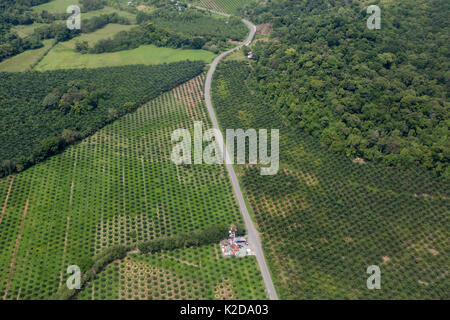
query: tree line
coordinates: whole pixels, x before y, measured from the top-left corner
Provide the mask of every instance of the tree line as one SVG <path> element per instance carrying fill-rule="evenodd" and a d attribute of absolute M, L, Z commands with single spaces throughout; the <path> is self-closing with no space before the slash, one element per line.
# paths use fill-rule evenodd
<path fill-rule="evenodd" d="M 231 226 L 225 225 L 212 225 L 202 230 L 198 230 L 188 233 L 184 233 L 172 236 L 168 236 L 139 243 L 137 247 L 142 254 L 153 253 L 164 251 L 168 251 L 190 247 L 206 245 L 219 242 L 219 241 L 228 237 L 228 232 Z M 81 289 L 69 289 L 65 284 L 59 289 L 52 298 L 54 300 L 67 300 L 72 298 L 85 288 L 89 281 L 95 279 L 96 275 L 105 269 L 106 266 L 116 260 L 125 258 L 128 252 L 134 249 L 132 246 L 117 245 L 107 248 L 92 258 L 84 259 L 78 264 L 83 273 L 81 279 Z M 244 225 L 237 225 L 237 235 L 243 235 L 246 233 Z"/>

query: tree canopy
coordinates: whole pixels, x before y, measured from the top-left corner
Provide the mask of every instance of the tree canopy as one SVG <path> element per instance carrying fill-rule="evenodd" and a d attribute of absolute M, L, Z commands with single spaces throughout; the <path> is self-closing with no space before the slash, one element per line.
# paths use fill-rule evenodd
<path fill-rule="evenodd" d="M 358 157 L 399 167 L 422 166 L 450 177 L 449 158 L 450 158 L 448 85 L 450 80 L 449 61 L 450 30 L 447 16 L 450 6 L 449 1 L 435 0 L 409 0 L 398 2 L 380 2 L 381 14 L 381 30 L 369 30 L 366 25 L 368 17 L 365 4 L 352 0 L 314 1 L 282 0 L 269 2 L 265 5 L 247 7 L 245 11 L 257 23 L 271 23 L 273 27 L 272 41 L 268 43 L 258 42 L 254 49 L 257 62 L 254 69 L 260 88 L 269 102 L 297 127 L 314 135 L 333 151 L 341 152 L 352 158 Z"/>

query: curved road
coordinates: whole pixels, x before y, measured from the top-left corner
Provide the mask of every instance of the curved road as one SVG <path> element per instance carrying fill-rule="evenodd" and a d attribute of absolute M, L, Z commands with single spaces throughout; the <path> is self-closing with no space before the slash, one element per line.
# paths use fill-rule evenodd
<path fill-rule="evenodd" d="M 234 51 L 238 50 L 245 45 L 250 44 L 256 32 L 256 26 L 245 19 L 241 20 L 250 28 L 250 32 L 246 41 L 242 44 L 232 49 L 222 53 L 214 59 L 207 74 L 205 85 L 205 98 L 208 112 L 214 127 L 218 133 L 218 143 L 224 155 L 226 167 L 232 183 L 233 188 L 237 198 L 241 212 L 244 218 L 249 240 L 255 252 L 255 255 L 261 271 L 265 285 L 267 289 L 269 298 L 272 300 L 279 300 L 267 265 L 264 256 L 258 232 L 254 226 L 246 206 L 243 195 L 241 191 L 240 186 L 224 142 L 223 136 L 220 130 L 212 104 L 210 95 L 212 78 L 217 65 L 223 57 Z M 228 16 L 230 15 L 222 14 Z"/>

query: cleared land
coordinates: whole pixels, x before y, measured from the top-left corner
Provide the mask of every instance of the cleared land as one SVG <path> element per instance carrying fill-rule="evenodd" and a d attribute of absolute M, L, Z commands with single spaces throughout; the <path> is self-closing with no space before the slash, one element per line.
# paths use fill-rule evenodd
<path fill-rule="evenodd" d="M 35 64 L 47 51 L 51 46 L 54 40 L 53 39 L 43 40 L 44 46 L 38 49 L 32 50 L 27 50 L 20 54 L 5 60 L 0 63 L 0 72 L 23 72 L 29 70 L 31 66 Z"/>
<path fill-rule="evenodd" d="M 175 166 L 170 159 L 173 145 L 170 141 L 172 130 L 182 127 L 192 129 L 194 120 L 201 120 L 206 126 L 210 126 L 203 102 L 203 74 L 158 97 L 131 114 L 125 116 L 100 130 L 94 135 L 61 153 L 15 176 L 0 229 L 0 239 L 2 246 L 0 253 L 0 292 L 10 299 L 45 299 L 55 293 L 68 265 L 77 264 L 82 268 L 90 258 L 104 248 L 117 244 L 129 245 L 148 239 L 171 235 L 220 223 L 243 223 L 224 167 L 207 165 Z M 174 283 L 191 283 L 201 275 L 205 281 L 196 285 L 200 293 L 192 292 L 199 297 L 212 297 L 211 288 L 205 289 L 212 272 L 218 284 L 224 279 L 221 270 L 232 269 L 233 274 L 243 263 L 242 272 L 235 276 L 234 296 L 245 298 L 259 298 L 264 296 L 258 268 L 254 260 L 235 259 L 230 262 L 217 261 L 219 273 L 213 262 L 209 268 L 205 262 L 217 259 L 214 250 L 188 249 L 201 251 L 200 256 L 205 256 L 200 275 L 192 275 L 192 264 L 199 265 L 200 261 L 191 261 L 182 254 L 171 259 L 154 261 L 153 255 L 142 257 L 160 270 L 169 270 L 162 277 L 156 276 L 160 286 L 171 288 L 173 296 L 177 294 Z M 107 270 L 117 268 L 113 263 L 99 277 L 111 288 L 119 288 L 125 280 L 109 274 Z M 91 297 L 102 298 L 106 295 L 116 295 L 118 290 L 102 291 L 102 287 L 94 282 Z M 5 179 L 0 182 L 0 193 L 3 204 L 11 181 Z M 120 297 L 134 296 L 138 291 L 128 292 L 128 285 L 121 290 Z M 21 225 L 24 208 L 27 200 L 29 204 L 22 232 Z M 183 268 L 171 269 L 169 261 Z M 173 297 L 161 290 L 160 297 Z M 15 262 L 9 278 L 11 261 Z M 17 254 L 13 257 L 18 237 Z M 171 256 L 170 252 L 163 252 L 163 256 Z M 129 274 L 130 280 L 137 275 Z M 189 265 L 180 261 L 190 261 Z M 141 283 L 149 279 L 142 278 Z M 142 291 L 144 296 L 149 293 Z"/>
<path fill-rule="evenodd" d="M 247 27 L 238 18 L 232 19 L 219 15 L 205 13 L 207 12 L 195 9 L 191 9 L 181 14 L 174 10 L 161 11 L 166 13 L 166 15 L 158 15 L 158 12 L 153 16 L 149 15 L 149 20 L 157 26 L 165 28 L 191 36 L 199 36 L 208 38 L 223 39 L 243 40 L 246 36 L 248 32 Z M 189 14 L 190 11 L 194 11 L 198 16 L 192 18 Z"/>

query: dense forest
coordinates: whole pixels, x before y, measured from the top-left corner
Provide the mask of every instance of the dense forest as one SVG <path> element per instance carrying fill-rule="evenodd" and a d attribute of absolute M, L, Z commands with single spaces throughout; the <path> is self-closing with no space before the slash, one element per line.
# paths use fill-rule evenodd
<path fill-rule="evenodd" d="M 0 73 L 0 125 L 0 150 L 2 150 L 0 161 L 1 166 L 0 175 L 8 174 L 17 170 L 19 171 L 61 150 L 68 144 L 92 134 L 106 124 L 126 113 L 134 110 L 139 106 L 155 96 L 176 86 L 201 73 L 204 66 L 203 62 L 184 61 L 153 66 L 141 66 L 143 65 L 90 69 L 50 71 L 41 73 Z"/>
<path fill-rule="evenodd" d="M 448 87 L 450 78 L 449 63 L 450 29 L 447 15 L 450 10 L 450 2 L 442 0 L 410 0 L 390 2 L 375 1 L 364 3 L 353 0 L 279 0 L 256 6 L 248 6 L 244 11 L 255 23 L 271 23 L 273 27 L 272 41 L 266 43 L 258 42 L 254 49 L 256 61 L 254 74 L 267 101 L 282 113 L 291 123 L 318 138 L 333 151 L 341 152 L 352 158 L 358 157 L 399 167 L 422 166 L 450 178 L 449 104 Z M 366 25 L 368 17 L 366 9 L 369 4 L 378 4 L 381 9 L 381 30 L 369 30 Z"/>

